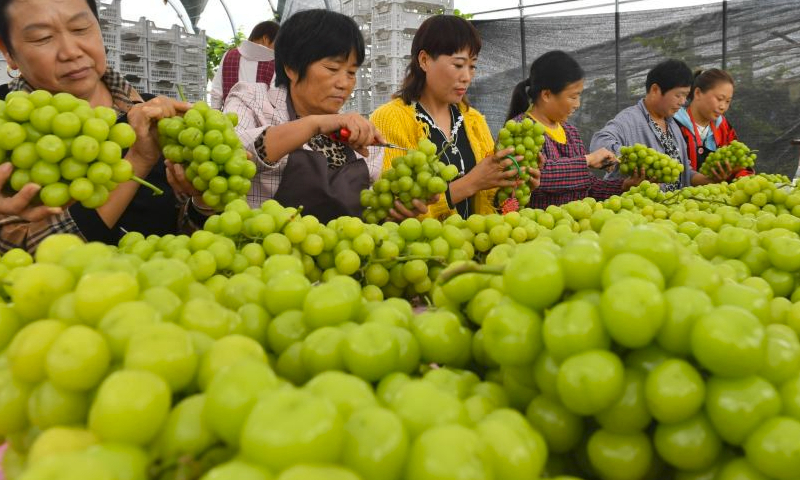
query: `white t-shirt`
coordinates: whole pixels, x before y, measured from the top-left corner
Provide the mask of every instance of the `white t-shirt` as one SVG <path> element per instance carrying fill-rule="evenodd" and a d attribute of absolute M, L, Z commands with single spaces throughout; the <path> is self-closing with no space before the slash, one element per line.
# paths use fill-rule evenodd
<path fill-rule="evenodd" d="M 258 63 L 261 62 L 274 60 L 274 51 L 262 45 L 246 40 L 238 47 L 241 57 L 239 68 L 239 81 L 246 82 L 256 82 L 257 78 Z M 222 66 L 228 53 L 226 53 L 212 81 L 210 106 L 215 109 L 222 109 L 223 105 L 223 80 Z"/>

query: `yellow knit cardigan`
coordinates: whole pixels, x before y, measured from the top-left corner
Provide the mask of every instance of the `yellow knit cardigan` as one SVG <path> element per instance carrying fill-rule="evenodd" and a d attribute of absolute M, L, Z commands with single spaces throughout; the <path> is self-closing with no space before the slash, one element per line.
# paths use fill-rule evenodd
<path fill-rule="evenodd" d="M 402 99 L 396 98 L 388 103 L 383 105 L 373 112 L 371 120 L 388 142 L 407 148 L 415 148 L 421 138 L 429 138 L 429 126 L 424 122 L 417 119 L 414 107 L 405 103 Z M 465 104 L 460 104 L 459 108 L 464 118 L 464 126 L 477 163 L 494 152 L 494 139 L 483 115 L 474 108 L 467 108 Z M 495 213 L 494 201 L 496 189 L 479 191 L 472 199 L 472 212 L 485 215 Z M 443 194 L 436 204 L 428 205 L 428 213 L 419 218 L 428 217 L 436 218 L 441 220 L 457 212 L 448 207 L 446 199 Z M 405 153 L 396 149 L 386 149 L 384 155 L 384 170 L 391 168 L 391 160 Z"/>

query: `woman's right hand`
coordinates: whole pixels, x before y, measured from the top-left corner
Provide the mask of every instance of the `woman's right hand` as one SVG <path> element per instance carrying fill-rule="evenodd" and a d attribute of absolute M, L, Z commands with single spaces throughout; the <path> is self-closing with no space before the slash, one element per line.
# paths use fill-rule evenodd
<path fill-rule="evenodd" d="M 518 184 L 517 171 L 512 160 L 506 157 L 514 153 L 514 148 L 511 147 L 488 156 L 480 162 L 466 175 L 463 178 L 471 181 L 475 188 L 475 192 L 485 190 L 501 187 L 513 187 Z M 522 161 L 523 156 L 515 156 L 517 162 Z"/>
<path fill-rule="evenodd" d="M 161 149 L 158 139 L 157 122 L 162 119 L 172 117 L 185 112 L 191 108 L 190 104 L 165 97 L 156 97 L 146 102 L 134 105 L 128 112 L 128 123 L 134 129 L 137 139 L 128 152 L 129 158 L 133 165 L 135 174 L 144 179 L 161 156 Z"/>
<path fill-rule="evenodd" d="M 373 145 L 386 143 L 384 138 L 372 122 L 355 112 L 349 113 L 325 115 L 318 116 L 318 133 L 326 135 L 333 133 L 337 133 L 344 129 L 349 130 L 349 136 L 344 142 L 365 157 L 369 154 L 366 147 Z"/>
<path fill-rule="evenodd" d="M 645 180 L 648 180 L 646 175 L 646 171 L 645 167 L 641 167 L 637 170 L 634 170 L 631 176 L 624 179 L 622 185 L 622 191 L 625 192 L 631 188 L 640 184 Z"/>
<path fill-rule="evenodd" d="M 50 216 L 62 213 L 62 209 L 43 206 L 32 206 L 30 205 L 41 188 L 38 184 L 30 183 L 24 186 L 21 190 L 11 197 L 7 197 L 0 195 L 0 215 L 17 216 L 22 218 L 30 222 L 34 222 L 42 220 Z M 13 170 L 13 166 L 9 161 L 0 165 L 0 189 L 2 189 L 11 176 Z"/>
<path fill-rule="evenodd" d="M 604 169 L 612 167 L 618 163 L 619 161 L 615 154 L 606 148 L 601 148 L 591 153 L 586 155 L 586 162 L 589 167 L 597 169 Z"/>

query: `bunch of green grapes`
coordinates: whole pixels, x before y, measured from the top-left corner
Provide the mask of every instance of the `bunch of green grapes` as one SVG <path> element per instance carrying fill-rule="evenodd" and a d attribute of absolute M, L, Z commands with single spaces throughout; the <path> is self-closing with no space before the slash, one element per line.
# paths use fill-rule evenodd
<path fill-rule="evenodd" d="M 677 182 L 684 169 L 683 165 L 678 161 L 665 154 L 640 144 L 636 144 L 632 146 L 623 146 L 620 150 L 620 173 L 624 175 L 631 175 L 643 168 L 645 169 L 645 174 L 647 178 L 654 179 L 659 183 L 672 183 Z"/>
<path fill-rule="evenodd" d="M 106 202 L 110 192 L 120 183 L 130 180 L 136 180 L 158 191 L 159 190 L 135 177 L 130 163 L 123 159 L 123 150 L 129 148 L 136 140 L 134 129 L 125 123 L 117 123 L 117 116 L 113 109 L 101 106 L 93 108 L 85 101 L 67 93 L 52 94 L 42 89 L 32 92 L 13 92 L 8 94 L 5 101 L 0 101 L 0 162 L 12 162 L 14 169 L 9 184 L 14 191 L 19 191 L 28 183 L 40 184 L 39 198 L 44 205 L 55 207 L 63 206 L 72 200 L 80 201 L 86 208 L 98 208 Z"/>
<path fill-rule="evenodd" d="M 703 175 L 711 175 L 713 166 L 724 165 L 727 161 L 734 170 L 742 169 L 753 168 L 758 154 L 748 148 L 745 144 L 735 139 L 733 142 L 709 154 L 699 170 Z"/>
<path fill-rule="evenodd" d="M 186 167 L 186 175 L 196 189 L 203 192 L 203 199 L 206 204 L 220 210 L 227 204 L 237 199 L 244 198 L 250 188 L 252 179 L 256 173 L 256 164 L 249 160 L 234 128 L 239 119 L 234 113 L 226 114 L 212 109 L 204 102 L 196 102 L 192 108 L 183 115 L 161 120 L 158 126 L 163 154 L 166 159 L 176 163 L 189 163 Z"/>
<path fill-rule="evenodd" d="M 538 168 L 538 159 L 540 150 L 545 141 L 545 131 L 543 125 L 537 122 L 533 122 L 530 118 L 526 118 L 519 122 L 512 120 L 507 121 L 505 125 L 498 133 L 498 140 L 496 146 L 496 151 L 500 151 L 511 147 L 515 148 L 515 155 L 523 156 L 522 161 L 517 162 L 519 167 L 519 174 L 518 178 L 522 181 L 516 189 L 509 187 L 501 188 L 497 194 L 497 202 L 502 205 L 509 198 L 516 198 L 523 206 L 528 204 L 530 200 L 530 187 L 528 183 L 530 176 L 527 168 Z M 515 164 L 512 168 L 517 168 Z"/>
<path fill-rule="evenodd" d="M 435 144 L 425 137 L 418 142 L 418 149 L 409 149 L 404 156 L 395 157 L 392 161 L 392 168 L 384 171 L 379 179 L 372 187 L 361 192 L 361 204 L 365 209 L 362 217 L 369 223 L 377 223 L 387 217 L 389 211 L 392 207 L 396 197 L 407 209 L 413 209 L 412 199 L 422 199 L 426 200 L 438 194 L 443 194 L 447 189 L 447 183 L 453 180 L 458 176 L 459 172 L 455 165 L 447 165 L 440 161 Z"/>

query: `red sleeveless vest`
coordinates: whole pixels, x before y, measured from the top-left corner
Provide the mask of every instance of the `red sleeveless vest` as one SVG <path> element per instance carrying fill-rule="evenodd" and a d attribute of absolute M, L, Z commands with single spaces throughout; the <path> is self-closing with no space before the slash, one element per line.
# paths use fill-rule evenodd
<path fill-rule="evenodd" d="M 239 70 L 241 58 L 241 54 L 238 48 L 233 48 L 225 56 L 222 66 L 222 100 L 223 104 L 233 86 L 239 82 Z M 275 63 L 273 59 L 272 61 L 262 61 L 258 62 L 256 82 L 261 83 L 270 84 L 275 72 Z"/>

